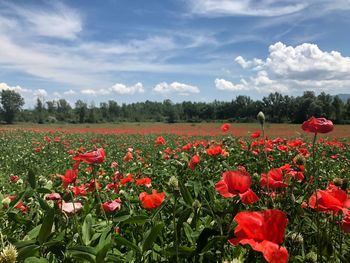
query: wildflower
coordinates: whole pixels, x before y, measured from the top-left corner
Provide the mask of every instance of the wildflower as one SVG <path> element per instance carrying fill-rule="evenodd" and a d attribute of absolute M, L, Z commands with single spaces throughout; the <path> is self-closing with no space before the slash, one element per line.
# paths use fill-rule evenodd
<path fill-rule="evenodd" d="M 261 132 L 260 131 L 256 131 L 249 136 L 254 139 L 256 138 L 259 138 L 261 134 Z"/>
<path fill-rule="evenodd" d="M 103 163 L 105 160 L 106 156 L 103 148 L 102 148 L 97 149 L 97 150 L 81 154 L 76 154 L 78 155 L 73 156 L 73 160 L 78 161 L 82 161 L 88 164 L 92 164 Z"/>
<path fill-rule="evenodd" d="M 224 123 L 221 127 L 222 132 L 226 132 L 230 129 L 231 125 L 227 123 Z"/>
<path fill-rule="evenodd" d="M 152 190 L 152 194 L 147 194 L 149 193 L 145 192 L 140 193 L 139 197 L 142 207 L 149 209 L 153 209 L 161 205 L 163 202 L 165 198 L 165 192 L 159 192 L 159 194 L 156 190 Z"/>
<path fill-rule="evenodd" d="M 115 212 L 119 210 L 120 210 L 121 206 L 121 201 L 119 197 L 118 199 L 112 200 L 114 201 L 109 201 L 105 202 L 101 205 L 103 210 L 106 212 L 110 213 Z"/>
<path fill-rule="evenodd" d="M 73 214 L 79 212 L 83 207 L 81 203 L 79 202 L 69 202 L 61 201 L 63 202 L 59 202 L 58 205 L 62 212 L 63 212 L 67 214 Z"/>
<path fill-rule="evenodd" d="M 137 179 L 135 185 L 137 186 L 141 185 L 145 185 L 148 188 L 152 186 L 152 182 L 151 178 L 147 177 L 145 177 L 143 178 Z"/>
<path fill-rule="evenodd" d="M 231 198 L 239 195 L 241 200 L 245 204 L 250 204 L 254 203 L 259 200 L 258 196 L 250 189 L 252 183 L 250 174 L 248 172 L 240 170 L 230 171 L 224 172 L 221 181 L 217 182 L 215 186 L 216 190 L 220 193 L 220 195 L 226 198 Z"/>
<path fill-rule="evenodd" d="M 288 252 L 286 248 L 279 246 L 284 240 L 285 229 L 288 222 L 287 218 L 284 212 L 276 209 L 272 209 L 259 212 L 239 212 L 234 219 L 238 224 L 234 232 L 236 237 L 228 241 L 234 246 L 240 244 L 244 245 L 249 244 L 255 251 L 262 252 L 265 259 L 269 262 L 277 262 L 284 263 L 288 261 Z"/>
<path fill-rule="evenodd" d="M 316 133 L 327 133 L 333 130 L 333 125 L 332 121 L 328 120 L 324 118 L 318 118 L 312 117 L 306 121 L 302 124 L 302 129 L 307 132 Z"/>
<path fill-rule="evenodd" d="M 156 144 L 160 145 L 164 145 L 166 143 L 164 138 L 161 136 L 157 137 L 157 138 L 155 142 Z"/>
<path fill-rule="evenodd" d="M 268 186 L 270 188 L 274 189 L 287 187 L 288 185 L 289 184 L 285 183 L 283 176 L 283 172 L 281 168 L 277 168 L 270 170 L 266 176 L 266 174 L 262 174 L 260 181 L 261 186 L 264 187 Z"/>
<path fill-rule="evenodd" d="M 197 165 L 198 165 L 200 161 L 200 157 L 198 153 L 191 157 L 189 164 L 188 165 L 188 167 L 192 170 L 194 170 Z"/>

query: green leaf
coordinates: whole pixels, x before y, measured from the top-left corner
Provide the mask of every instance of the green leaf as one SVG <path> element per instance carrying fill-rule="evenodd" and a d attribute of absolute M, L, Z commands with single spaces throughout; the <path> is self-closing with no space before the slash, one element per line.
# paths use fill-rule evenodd
<path fill-rule="evenodd" d="M 153 227 L 150 231 L 146 232 L 142 243 L 143 243 L 142 249 L 144 252 L 151 248 L 154 242 L 163 229 L 165 225 L 163 222 L 161 222 L 159 223 Z"/>
<path fill-rule="evenodd" d="M 25 246 L 18 250 L 18 260 L 20 261 L 26 259 L 28 257 L 35 256 L 38 251 L 40 247 L 40 246 L 34 244 L 32 245 Z"/>
<path fill-rule="evenodd" d="M 179 257 L 185 258 L 193 256 L 193 254 L 195 251 L 195 249 L 191 247 L 180 246 L 179 248 L 178 246 L 177 252 L 175 247 L 170 247 L 172 248 L 167 249 L 167 254 L 170 256 L 176 256 L 177 253 Z"/>
<path fill-rule="evenodd" d="M 27 177 L 27 180 L 31 188 L 35 189 L 36 187 L 36 180 L 34 171 L 31 169 L 29 169 Z"/>
<path fill-rule="evenodd" d="M 69 254 L 74 258 L 79 259 L 93 263 L 97 262 L 96 261 L 96 251 L 94 248 L 87 246 L 76 246 L 68 249 L 67 252 Z"/>
<path fill-rule="evenodd" d="M 96 248 L 97 253 L 96 258 L 96 262 L 99 263 L 101 262 L 102 263 L 106 261 L 104 259 L 111 245 L 111 236 L 110 232 L 111 228 L 109 226 L 102 234 L 99 240 L 99 243 Z"/>
<path fill-rule="evenodd" d="M 54 211 L 53 209 L 49 209 L 46 214 L 41 227 L 38 238 L 39 244 L 43 244 L 47 239 L 51 233 L 54 220 Z"/>
<path fill-rule="evenodd" d="M 179 185 L 181 194 L 186 204 L 192 207 L 193 201 L 193 199 L 188 189 L 180 179 L 179 181 Z"/>
<path fill-rule="evenodd" d="M 47 259 L 40 257 L 41 258 L 33 257 L 28 257 L 30 258 L 26 258 L 24 262 L 25 263 L 48 263 L 49 261 Z"/>
<path fill-rule="evenodd" d="M 27 233 L 27 236 L 31 239 L 36 239 L 38 237 L 40 230 L 40 229 L 42 225 L 41 224 L 35 227 Z"/>
<path fill-rule="evenodd" d="M 122 222 L 124 224 L 144 224 L 149 218 L 148 216 L 142 215 L 137 215 L 132 217 L 131 217 L 127 219 Z"/>
<path fill-rule="evenodd" d="M 115 240 L 116 244 L 127 247 L 133 250 L 139 254 L 141 254 L 141 251 L 139 247 L 133 243 L 123 237 L 119 236 L 115 238 Z"/>
<path fill-rule="evenodd" d="M 130 218 L 130 215 L 122 215 L 120 216 L 114 217 L 113 220 L 115 223 L 123 222 Z"/>
<path fill-rule="evenodd" d="M 105 259 L 107 263 L 108 262 L 119 263 L 123 263 L 127 262 L 127 261 L 117 256 L 113 255 L 107 255 Z"/>
<path fill-rule="evenodd" d="M 84 223 L 83 221 L 82 232 L 82 240 L 85 245 L 90 245 L 92 236 L 93 235 L 93 231 L 92 227 L 93 223 L 92 215 L 90 214 L 88 214 L 85 218 Z"/>
<path fill-rule="evenodd" d="M 48 203 L 41 198 L 42 197 L 37 197 L 38 200 L 40 205 L 43 210 L 49 210 L 50 208 L 51 207 L 47 204 Z"/>

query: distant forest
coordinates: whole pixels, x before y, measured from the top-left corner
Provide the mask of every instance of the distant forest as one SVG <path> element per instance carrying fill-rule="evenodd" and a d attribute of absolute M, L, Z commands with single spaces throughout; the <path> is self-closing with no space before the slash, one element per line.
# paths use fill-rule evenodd
<path fill-rule="evenodd" d="M 340 97 L 322 93 L 317 96 L 311 91 L 307 91 L 301 96 L 296 97 L 284 95 L 277 93 L 272 93 L 260 100 L 253 100 L 247 96 L 238 96 L 231 101 L 195 102 L 186 101 L 179 103 L 174 103 L 168 99 L 161 102 L 155 102 L 149 101 L 126 104 L 119 104 L 114 100 L 101 103 L 97 106 L 92 103 L 88 104 L 81 100 L 76 101 L 73 108 L 65 99 L 61 99 L 53 101 L 43 101 L 38 98 L 34 109 L 30 110 L 26 109 L 22 110 L 23 100 L 20 104 L 13 120 L 21 122 L 52 123 L 56 122 L 79 123 L 127 122 L 167 122 L 171 123 L 178 122 L 200 122 L 205 121 L 209 122 L 218 121 L 243 122 L 251 122 L 256 121 L 256 116 L 259 111 L 264 111 L 267 121 L 274 123 L 300 123 L 312 116 L 319 117 L 325 117 L 332 120 L 335 123 L 350 123 L 350 99 L 343 101 Z M 4 94 L 1 99 L 1 104 L 2 120 L 8 123 L 4 101 L 7 102 Z"/>

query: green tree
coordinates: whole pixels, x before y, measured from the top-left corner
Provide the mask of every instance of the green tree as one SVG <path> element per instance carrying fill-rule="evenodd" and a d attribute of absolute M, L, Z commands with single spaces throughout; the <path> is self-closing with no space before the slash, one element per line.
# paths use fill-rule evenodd
<path fill-rule="evenodd" d="M 84 123 L 87 117 L 88 109 L 87 104 L 81 100 L 77 100 L 75 104 L 75 108 L 74 111 L 78 118 L 79 123 Z"/>
<path fill-rule="evenodd" d="M 34 117 L 36 117 L 36 121 L 40 124 L 44 123 L 45 115 L 45 110 L 43 102 L 42 103 L 41 99 L 37 98 L 37 104 L 36 104 L 34 112 L 36 116 Z"/>
<path fill-rule="evenodd" d="M 21 109 L 24 104 L 24 100 L 21 96 L 20 94 L 15 91 L 11 90 L 2 90 L 1 93 L 1 106 L 2 104 L 1 112 L 6 123 L 11 124 L 12 124 L 15 118 L 16 113 Z"/>

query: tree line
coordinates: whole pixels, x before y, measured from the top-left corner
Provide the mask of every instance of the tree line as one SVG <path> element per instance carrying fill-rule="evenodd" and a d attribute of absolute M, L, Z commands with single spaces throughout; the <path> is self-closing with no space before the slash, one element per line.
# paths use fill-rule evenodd
<path fill-rule="evenodd" d="M 22 109 L 24 101 L 20 94 L 12 90 L 1 90 L 1 121 L 7 123 L 12 123 L 16 121 L 23 122 L 52 123 L 56 122 L 79 123 L 124 122 L 139 122 L 144 121 L 167 122 L 171 123 L 176 122 L 226 121 L 237 122 L 250 122 L 255 121 L 257 112 L 263 111 L 268 121 L 274 123 L 300 123 L 312 116 L 319 117 L 325 117 L 332 120 L 336 123 L 350 123 L 350 98 L 344 103 L 339 96 L 332 96 L 323 92 L 316 96 L 313 91 L 305 91 L 302 96 L 293 96 L 283 95 L 277 92 L 272 93 L 260 100 L 254 100 L 247 96 L 241 95 L 230 101 L 196 102 L 186 101 L 179 103 L 174 103 L 168 99 L 161 102 L 148 101 L 120 105 L 114 100 L 100 103 L 97 107 L 93 102 L 89 104 L 78 99 L 72 107 L 65 99 L 54 100 L 45 102 L 38 98 L 34 109 Z"/>

